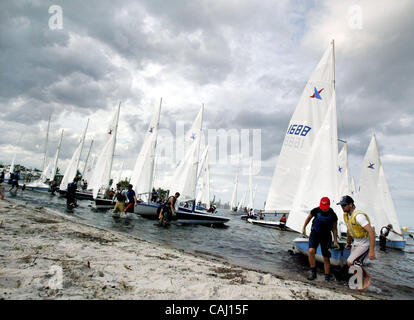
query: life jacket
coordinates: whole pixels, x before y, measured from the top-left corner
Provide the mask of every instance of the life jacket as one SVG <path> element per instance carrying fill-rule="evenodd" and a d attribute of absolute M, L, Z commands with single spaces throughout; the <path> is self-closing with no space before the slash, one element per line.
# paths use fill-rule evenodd
<path fill-rule="evenodd" d="M 120 191 L 116 193 L 116 195 L 117 201 L 121 202 L 125 202 L 126 198 L 122 191 Z"/>
<path fill-rule="evenodd" d="M 370 222 L 369 217 L 363 212 L 356 210 L 354 210 L 351 216 L 351 217 L 348 218 L 348 214 L 344 212 L 344 220 L 347 226 L 348 231 L 353 238 L 363 238 L 368 237 L 368 231 L 367 231 L 360 225 L 356 222 L 356 216 L 359 214 L 364 214 L 367 219 L 370 224 Z"/>

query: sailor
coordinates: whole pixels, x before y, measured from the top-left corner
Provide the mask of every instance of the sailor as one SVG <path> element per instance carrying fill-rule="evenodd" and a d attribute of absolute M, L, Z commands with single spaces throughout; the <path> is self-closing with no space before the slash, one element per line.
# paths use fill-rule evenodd
<path fill-rule="evenodd" d="M 3 170 L 0 175 L 0 196 L 1 200 L 4 200 L 4 187 L 1 185 L 4 181 L 5 175 L 5 171 Z"/>
<path fill-rule="evenodd" d="M 113 213 L 122 212 L 124 212 L 125 207 L 126 195 L 126 191 L 121 189 L 121 184 L 117 182 L 114 199 L 116 202 L 115 206 L 113 210 Z"/>
<path fill-rule="evenodd" d="M 14 173 L 12 172 L 10 172 L 9 177 L 8 184 L 12 184 L 12 182 L 14 178 Z"/>
<path fill-rule="evenodd" d="M 66 195 L 67 201 L 67 206 L 72 207 L 76 207 L 77 205 L 76 200 L 76 196 L 77 184 L 79 180 L 79 177 L 76 176 L 73 180 L 73 182 L 69 183 L 67 187 L 67 191 Z"/>
<path fill-rule="evenodd" d="M 179 191 L 178 193 L 177 191 L 174 196 L 170 196 L 164 205 L 164 207 L 165 208 L 161 209 L 159 216 L 159 224 L 157 225 L 162 225 L 164 218 L 165 215 L 165 222 L 168 223 L 171 221 L 172 214 L 172 210 L 173 211 L 175 215 L 176 213 L 175 205 L 177 200 L 180 195 Z"/>
<path fill-rule="evenodd" d="M 344 220 L 347 226 L 347 243 L 345 247 L 347 250 L 351 249 L 347 262 L 348 267 L 355 265 L 360 266 L 363 272 L 363 289 L 366 289 L 370 284 L 371 277 L 362 266 L 367 256 L 371 260 L 375 259 L 375 234 L 374 230 L 370 224 L 370 220 L 366 213 L 356 210 L 355 208 L 354 200 L 349 196 L 347 195 L 342 197 L 341 201 L 336 204 L 341 205 L 344 215 Z M 352 239 L 353 240 L 352 249 L 351 248 Z"/>
<path fill-rule="evenodd" d="M 152 190 L 151 201 L 153 202 L 157 202 L 158 197 L 158 193 L 155 189 L 154 187 Z"/>
<path fill-rule="evenodd" d="M 133 185 L 131 184 L 130 183 L 127 187 L 128 191 L 127 191 L 126 195 L 128 202 L 127 206 L 125 207 L 124 212 L 130 213 L 134 213 L 134 208 L 137 204 L 137 200 L 135 192 L 133 189 Z"/>
<path fill-rule="evenodd" d="M 10 175 L 11 183 L 12 186 L 11 187 L 8 191 L 10 191 L 14 189 L 15 186 L 16 188 L 16 193 L 17 191 L 19 186 L 18 182 L 20 178 L 19 170 L 17 170 L 17 172 L 16 170 L 12 176 L 12 174 Z"/>
<path fill-rule="evenodd" d="M 284 230 L 286 227 L 286 223 L 287 219 L 286 217 L 286 213 L 284 213 L 280 219 L 279 222 L 281 223 L 279 224 L 281 229 Z"/>
<path fill-rule="evenodd" d="M 52 195 L 55 195 L 55 193 L 57 190 L 58 189 L 56 180 L 52 180 L 50 184 L 50 190 Z"/>
<path fill-rule="evenodd" d="M 320 201 L 320 206 L 312 209 L 306 219 L 301 233 L 306 237 L 306 227 L 313 217 L 313 221 L 311 231 L 309 238 L 309 260 L 311 271 L 311 275 L 306 279 L 311 280 L 316 279 L 316 262 L 315 258 L 316 250 L 320 244 L 324 264 L 325 280 L 329 281 L 331 277 L 330 270 L 330 258 L 331 254 L 329 250 L 332 241 L 331 232 L 333 232 L 334 240 L 334 248 L 339 250 L 339 246 L 337 242 L 337 221 L 338 219 L 336 214 L 330 206 L 330 201 L 328 197 L 323 197 Z"/>
<path fill-rule="evenodd" d="M 379 243 L 381 252 L 386 250 L 386 246 L 387 236 L 388 236 L 390 231 L 402 237 L 403 235 L 393 230 L 393 228 L 392 224 L 388 224 L 388 225 L 381 228 L 379 238 Z"/>

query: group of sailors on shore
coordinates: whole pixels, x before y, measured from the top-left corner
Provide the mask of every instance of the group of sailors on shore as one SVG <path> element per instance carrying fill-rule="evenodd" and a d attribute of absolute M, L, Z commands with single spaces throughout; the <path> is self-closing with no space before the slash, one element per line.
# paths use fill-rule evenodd
<path fill-rule="evenodd" d="M 347 242 L 344 249 L 351 249 L 347 262 L 348 267 L 354 266 L 362 271 L 363 282 L 359 289 L 363 290 L 369 287 L 371 276 L 363 267 L 366 263 L 367 259 L 372 260 L 376 259 L 374 247 L 376 242 L 374 227 L 372 226 L 368 215 L 364 212 L 357 210 L 353 199 L 349 196 L 345 194 L 337 204 L 341 206 L 343 212 L 343 216 L 347 229 Z M 316 250 L 320 244 L 324 264 L 325 281 L 329 281 L 332 277 L 330 271 L 330 260 L 331 254 L 330 249 L 332 245 L 332 238 L 331 233 L 333 233 L 333 249 L 341 249 L 338 243 L 338 231 L 337 224 L 338 218 L 335 212 L 330 206 L 330 199 L 326 197 L 321 198 L 319 207 L 312 209 L 305 220 L 302 231 L 302 233 L 306 238 L 306 227 L 313 218 L 311 232 L 309 236 L 309 248 L 308 257 L 311 270 L 308 280 L 313 280 L 317 278 L 316 273 L 316 262 L 315 258 Z M 385 251 L 387 237 L 392 228 L 391 223 L 381 229 L 380 240 L 380 250 Z M 401 236 L 402 234 L 392 231 Z"/>

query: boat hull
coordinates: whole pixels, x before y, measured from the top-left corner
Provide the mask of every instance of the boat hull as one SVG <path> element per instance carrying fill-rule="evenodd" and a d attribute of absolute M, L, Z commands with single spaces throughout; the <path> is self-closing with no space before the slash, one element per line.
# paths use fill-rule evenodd
<path fill-rule="evenodd" d="M 91 191 L 76 191 L 76 199 L 81 200 L 89 200 L 93 201 L 93 195 Z M 59 190 L 59 194 L 63 196 L 66 196 L 67 191 L 65 190 Z"/>
<path fill-rule="evenodd" d="M 145 218 L 152 219 L 158 219 L 158 209 L 162 207 L 164 205 L 161 203 L 149 203 L 151 204 L 145 203 L 138 203 L 136 207 L 136 213 Z"/>
<path fill-rule="evenodd" d="M 389 248 L 400 250 L 402 250 L 404 249 L 406 244 L 406 240 L 394 241 L 391 240 L 386 242 L 386 247 Z M 379 241 L 377 238 L 376 243 L 376 245 L 379 245 Z"/>
<path fill-rule="evenodd" d="M 116 202 L 110 199 L 107 199 L 97 198 L 94 200 L 95 204 L 95 209 L 113 209 L 115 205 Z"/>
<path fill-rule="evenodd" d="M 36 187 L 26 186 L 27 191 L 28 190 L 40 192 L 46 193 L 50 192 L 50 188 L 48 187 Z"/>
<path fill-rule="evenodd" d="M 280 222 L 276 221 L 261 220 L 256 218 L 257 219 L 247 218 L 247 221 L 253 224 L 258 225 L 265 227 L 277 229 L 281 230 L 292 231 L 294 231 L 287 227 L 285 226 L 287 225 L 281 226 Z"/>
<path fill-rule="evenodd" d="M 189 212 L 184 211 L 180 209 L 179 208 L 176 215 L 173 215 L 172 220 L 175 220 L 180 223 L 187 224 L 205 224 L 209 225 L 214 224 L 223 224 L 229 221 L 230 219 L 226 217 L 219 216 L 214 214 L 207 213 Z"/>
<path fill-rule="evenodd" d="M 204 212 L 191 212 L 191 210 L 183 208 L 179 208 L 176 215 L 172 214 L 172 220 L 180 223 L 187 224 L 223 224 L 229 221 L 229 218 L 216 215 Z M 137 213 L 141 216 L 145 218 L 152 219 L 158 219 L 158 209 L 164 205 L 162 204 L 157 204 L 153 203 L 151 204 L 145 203 L 137 204 Z"/>
<path fill-rule="evenodd" d="M 344 248 L 345 243 L 339 243 L 342 248 L 338 250 L 334 249 L 329 250 L 331 251 L 330 263 L 332 266 L 341 267 L 346 266 L 346 261 L 350 254 L 350 250 Z M 293 240 L 294 246 L 297 251 L 307 256 L 309 255 L 309 238 L 297 238 Z M 315 257 L 316 261 L 323 263 L 324 261 L 322 254 L 320 244 L 316 251 Z"/>

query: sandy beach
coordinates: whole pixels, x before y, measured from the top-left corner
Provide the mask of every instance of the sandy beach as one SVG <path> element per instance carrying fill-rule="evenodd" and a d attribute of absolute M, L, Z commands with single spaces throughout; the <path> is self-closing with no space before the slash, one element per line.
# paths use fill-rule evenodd
<path fill-rule="evenodd" d="M 377 299 L 372 293 L 358 292 L 337 284 L 325 284 L 323 280 L 310 283 L 287 279 L 278 275 L 255 271 L 229 264 L 214 257 L 198 256 L 175 249 L 147 242 L 113 231 L 106 230 L 83 224 L 60 213 L 41 207 L 17 204 L 8 199 L 0 201 L 0 298 L 9 300 L 14 299 L 92 299 L 113 300 L 126 299 L 146 300 L 151 299 L 206 300 L 306 300 L 310 299 L 327 300 L 354 300 Z"/>

